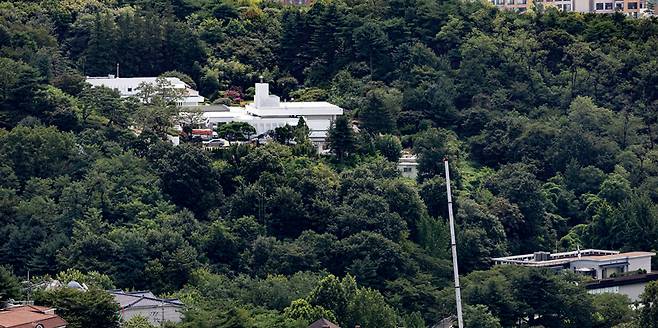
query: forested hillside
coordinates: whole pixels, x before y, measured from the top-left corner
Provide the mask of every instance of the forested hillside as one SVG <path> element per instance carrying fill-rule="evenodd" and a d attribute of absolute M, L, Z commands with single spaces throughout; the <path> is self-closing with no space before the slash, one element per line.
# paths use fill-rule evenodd
<path fill-rule="evenodd" d="M 524 15 L 501 11 L 485 3 L 450 0 L 321 0 L 310 6 L 285 6 L 272 2 L 225 0 L 43 0 L 0 2 L 0 298 L 24 299 L 16 277 L 74 276 L 95 288 L 149 289 L 158 294 L 180 297 L 188 309 L 181 327 L 303 327 L 323 316 L 345 327 L 426 327 L 454 312 L 443 158 L 451 159 L 459 252 L 468 327 L 611 327 L 636 320 L 619 295 L 588 295 L 575 276 L 517 267 L 492 267 L 491 257 L 534 252 L 583 248 L 650 251 L 658 248 L 658 20 L 627 18 L 621 15 L 585 15 L 538 8 Z M 282 99 L 329 101 L 344 108 L 348 117 L 338 120 L 330 135 L 335 154 L 320 157 L 306 144 L 233 145 L 225 150 L 210 152 L 191 142 L 174 147 L 161 138 L 173 122 L 158 102 L 139 103 L 110 90 L 85 86 L 84 77 L 115 74 L 118 63 L 121 77 L 177 75 L 214 103 L 238 103 L 253 96 L 253 84 L 261 76 Z M 411 148 L 419 157 L 419 180 L 402 179 L 395 166 L 401 148 Z M 53 306 L 59 296 L 45 293 L 36 300 Z M 89 326 L 68 316 L 72 328 Z M 639 322 L 652 322 L 645 310 Z M 358 122 L 358 133 L 348 127 L 351 121 Z"/>

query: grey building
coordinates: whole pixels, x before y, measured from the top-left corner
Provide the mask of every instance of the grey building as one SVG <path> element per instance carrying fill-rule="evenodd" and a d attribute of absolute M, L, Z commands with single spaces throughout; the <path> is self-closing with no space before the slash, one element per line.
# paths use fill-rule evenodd
<path fill-rule="evenodd" d="M 181 321 L 182 317 L 183 304 L 178 299 L 167 299 L 159 298 L 149 291 L 124 292 L 119 290 L 109 291 L 114 297 L 115 301 L 121 306 L 120 315 L 122 321 L 126 321 L 135 316 L 141 316 L 147 318 L 152 325 L 160 325 L 162 322 L 169 321 L 176 323 Z"/>

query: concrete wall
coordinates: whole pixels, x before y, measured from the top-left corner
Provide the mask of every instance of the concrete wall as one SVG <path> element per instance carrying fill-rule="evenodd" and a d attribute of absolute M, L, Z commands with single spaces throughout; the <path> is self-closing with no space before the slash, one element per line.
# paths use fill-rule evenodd
<path fill-rule="evenodd" d="M 635 271 L 639 269 L 642 269 L 648 271 L 646 272 L 651 272 L 651 258 L 652 257 L 648 256 L 647 257 L 635 258 L 629 259 L 629 265 L 628 267 L 629 271 Z"/>
<path fill-rule="evenodd" d="M 151 324 L 158 326 L 162 320 L 164 311 L 164 321 L 169 321 L 177 323 L 181 321 L 182 317 L 182 309 L 179 307 L 171 305 L 166 305 L 163 307 L 153 307 L 143 308 L 139 307 L 131 308 L 127 309 L 122 312 L 122 320 L 126 321 L 135 316 L 141 316 L 147 318 Z"/>
<path fill-rule="evenodd" d="M 613 286 L 604 288 L 594 289 L 588 290 L 588 293 L 593 294 L 613 293 L 620 294 L 628 296 L 631 302 L 639 301 L 640 296 L 644 290 L 646 283 L 642 282 L 644 283 L 639 283 L 620 286 Z"/>

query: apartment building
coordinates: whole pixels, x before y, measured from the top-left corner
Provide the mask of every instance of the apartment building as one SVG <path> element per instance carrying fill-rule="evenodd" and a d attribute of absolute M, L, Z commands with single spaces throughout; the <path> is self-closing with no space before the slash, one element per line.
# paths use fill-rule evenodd
<path fill-rule="evenodd" d="M 546 7 L 555 7 L 560 10 L 569 12 L 592 13 L 612 13 L 619 12 L 632 17 L 639 17 L 647 12 L 647 0 L 491 0 L 492 4 L 502 9 L 512 10 L 522 13 L 527 11 L 532 6 L 533 1 Z"/>

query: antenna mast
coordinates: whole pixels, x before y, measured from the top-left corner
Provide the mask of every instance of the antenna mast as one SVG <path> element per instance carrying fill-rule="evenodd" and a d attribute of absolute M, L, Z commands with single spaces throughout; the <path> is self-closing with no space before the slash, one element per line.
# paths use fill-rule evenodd
<path fill-rule="evenodd" d="M 458 323 L 458 328 L 463 328 L 463 320 L 461 296 L 459 277 L 458 266 L 456 242 L 454 222 L 452 202 L 451 189 L 450 182 L 449 165 L 447 157 L 444 160 L 448 206 L 449 220 L 451 239 L 451 246 L 453 267 L 455 291 L 456 302 Z"/>

